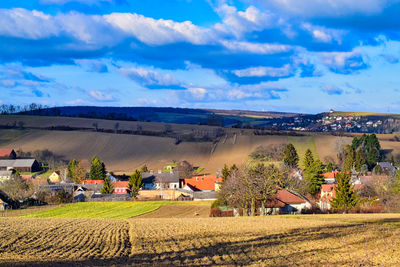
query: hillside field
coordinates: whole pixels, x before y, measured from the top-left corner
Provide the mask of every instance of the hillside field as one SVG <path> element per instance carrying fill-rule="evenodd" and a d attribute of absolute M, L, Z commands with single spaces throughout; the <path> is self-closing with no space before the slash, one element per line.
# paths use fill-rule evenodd
<path fill-rule="evenodd" d="M 31 218 L 0 217 L 0 227 L 8 230 L 0 231 L 0 265 L 47 266 L 98 266 L 111 265 L 115 266 L 178 265 L 200 266 L 209 265 L 299 266 L 400 266 L 400 214 L 337 214 L 335 215 L 320 215 L 249 217 L 233 218 L 161 218 L 103 219 Z"/>
<path fill-rule="evenodd" d="M 94 122 L 101 127 L 112 129 L 116 121 L 106 120 L 75 118 L 15 116 L 0 116 L 0 125 L 9 125 L 23 120 L 25 129 L 0 129 L 0 148 L 13 148 L 17 150 L 30 151 L 47 149 L 69 161 L 73 158 L 84 161 L 84 165 L 88 167 L 90 159 L 96 155 L 106 164 L 107 170 L 119 173 L 129 173 L 145 164 L 154 171 L 162 170 L 164 166 L 174 161 L 187 160 L 195 166 L 204 167 L 204 173 L 213 174 L 226 164 L 230 165 L 235 164 L 240 165 L 248 160 L 248 155 L 260 145 L 267 146 L 271 144 L 284 144 L 291 142 L 295 145 L 301 160 L 306 149 L 310 148 L 315 156 L 319 157 L 323 162 L 327 159 L 336 160 L 337 151 L 340 146 L 351 142 L 352 138 L 315 133 L 307 133 L 303 136 L 265 135 L 254 135 L 252 130 L 225 128 L 226 133 L 217 142 L 182 142 L 177 144 L 174 138 L 166 137 L 96 132 L 91 129 Z M 144 130 L 161 131 L 166 127 L 163 123 L 119 121 L 119 129 L 135 129 L 139 124 Z M 387 152 L 396 155 L 400 153 L 400 142 L 395 141 L 394 135 L 378 135 L 383 149 Z M 205 132 L 213 131 L 215 127 L 207 126 L 170 124 L 173 131 L 179 133 L 186 133 L 194 131 Z M 45 129 L 44 128 L 61 125 L 88 128 L 89 130 L 62 131 Z"/>

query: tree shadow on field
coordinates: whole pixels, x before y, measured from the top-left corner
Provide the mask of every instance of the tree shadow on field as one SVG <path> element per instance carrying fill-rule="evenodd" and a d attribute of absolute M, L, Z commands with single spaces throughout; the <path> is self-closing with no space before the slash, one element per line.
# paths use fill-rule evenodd
<path fill-rule="evenodd" d="M 350 244 L 340 243 L 340 238 L 345 238 L 350 235 L 364 235 L 363 242 L 371 241 L 374 237 L 366 238 L 364 234 L 375 229 L 358 223 L 356 224 L 334 225 L 322 227 L 302 228 L 278 234 L 263 234 L 257 231 L 253 237 L 239 233 L 232 235 L 218 235 L 217 241 L 207 243 L 213 236 L 202 236 L 190 235 L 183 238 L 171 238 L 160 240 L 147 240 L 143 243 L 145 252 L 130 253 L 130 245 L 123 254 L 128 256 L 103 259 L 88 259 L 75 261 L 71 260 L 46 262 L 26 262 L 20 263 L 13 261 L 0 263 L 0 265 L 27 266 L 128 266 L 134 265 L 141 266 L 155 265 L 159 266 L 184 265 L 199 265 L 204 266 L 229 265 L 269 264 L 277 266 L 304 265 L 341 265 L 352 264 L 341 258 L 335 262 L 322 262 L 318 259 L 329 259 L 333 250 L 343 249 L 347 251 L 348 246 L 356 245 L 361 241 L 356 241 Z M 174 251 L 169 246 L 159 254 L 154 250 L 162 244 L 180 244 L 185 241 L 186 247 L 179 246 Z M 321 244 L 332 243 L 324 246 L 310 245 L 317 241 Z M 386 238 L 388 234 L 379 232 L 379 238 Z M 205 244 L 197 248 L 194 242 Z M 382 223 L 388 220 L 383 219 Z M 131 244 L 134 249 L 136 246 Z"/>

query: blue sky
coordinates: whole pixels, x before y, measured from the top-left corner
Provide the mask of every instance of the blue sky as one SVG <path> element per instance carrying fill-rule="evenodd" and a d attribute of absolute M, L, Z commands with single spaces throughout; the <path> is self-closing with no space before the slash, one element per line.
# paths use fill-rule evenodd
<path fill-rule="evenodd" d="M 400 0 L 241 0 L 144 0 L 1 0 L 0 8 L 0 103 L 22 105 L 34 102 L 52 106 L 78 105 L 121 106 L 157 106 L 284 111 L 311 113 L 326 111 L 330 109 L 354 111 L 400 112 L 400 21 L 398 17 L 400 10 Z"/>

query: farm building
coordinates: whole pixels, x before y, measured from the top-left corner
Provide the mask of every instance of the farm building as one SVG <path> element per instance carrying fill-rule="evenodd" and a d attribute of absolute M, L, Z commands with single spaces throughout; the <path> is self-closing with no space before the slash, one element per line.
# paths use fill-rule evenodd
<path fill-rule="evenodd" d="M 182 186 L 183 189 L 194 191 L 212 190 L 217 191 L 219 190 L 220 184 L 222 182 L 222 178 L 219 178 L 215 176 L 196 176 L 189 179 L 183 179 Z"/>
<path fill-rule="evenodd" d="M 12 149 L 0 149 L 0 158 L 3 159 L 16 159 L 16 152 Z"/>
<path fill-rule="evenodd" d="M 0 171 L 14 170 L 20 172 L 35 172 L 40 170 L 40 166 L 38 162 L 34 159 L 2 159 L 4 160 L 0 160 Z"/>
<path fill-rule="evenodd" d="M 321 186 L 321 190 L 319 202 L 319 206 L 321 210 L 329 210 L 331 207 L 330 203 L 335 196 L 336 196 L 335 191 L 336 184 L 322 184 Z"/>
<path fill-rule="evenodd" d="M 161 173 L 163 172 L 156 173 L 146 172 L 142 174 L 142 180 L 144 184 L 143 188 L 144 190 L 165 189 L 178 189 L 180 184 L 179 176 L 178 173 L 173 172 L 167 173 Z"/>

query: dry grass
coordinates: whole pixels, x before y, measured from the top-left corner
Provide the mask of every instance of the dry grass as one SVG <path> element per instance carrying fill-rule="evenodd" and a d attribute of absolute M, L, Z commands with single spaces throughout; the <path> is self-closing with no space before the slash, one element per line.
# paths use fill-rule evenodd
<path fill-rule="evenodd" d="M 0 264 L 45 265 L 170 265 L 229 265 L 306 266 L 376 266 L 398 266 L 400 262 L 400 243 L 399 236 L 400 216 L 396 214 L 373 214 L 367 215 L 272 216 L 263 218 L 210 218 L 176 219 L 129 219 L 125 220 L 87 219 L 41 219 L 19 218 L 0 218 L 0 227 L 5 230 L 0 232 Z"/>

